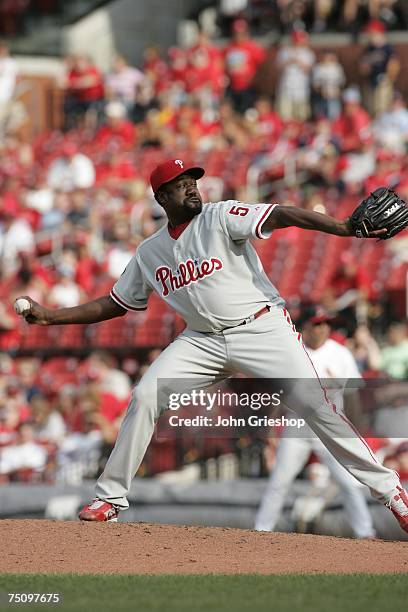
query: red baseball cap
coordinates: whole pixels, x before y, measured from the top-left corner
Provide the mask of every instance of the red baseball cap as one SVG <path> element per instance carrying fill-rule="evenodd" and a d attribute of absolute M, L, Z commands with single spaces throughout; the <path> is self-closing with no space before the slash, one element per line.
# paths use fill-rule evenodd
<path fill-rule="evenodd" d="M 200 167 L 190 166 L 186 166 L 182 160 L 178 159 L 172 159 L 158 165 L 152 172 L 150 178 L 150 183 L 155 195 L 162 185 L 171 181 L 183 174 L 187 174 L 196 179 L 200 179 L 205 173 L 204 169 Z"/>
<path fill-rule="evenodd" d="M 316 325 L 323 323 L 328 323 L 332 322 L 335 317 L 334 317 L 328 313 L 324 312 L 319 313 L 321 314 L 318 313 L 313 317 L 310 318 L 309 321 L 311 324 Z"/>
<path fill-rule="evenodd" d="M 6 216 L 9 217 L 17 217 L 19 212 L 19 207 L 17 201 L 13 197 L 6 194 L 3 199 L 2 207 L 0 210 L 0 217 Z"/>
<path fill-rule="evenodd" d="M 312 304 L 308 304 L 303 310 L 301 317 L 301 326 L 308 322 L 314 325 L 322 323 L 329 323 L 333 321 L 336 317 L 330 313 L 320 306 Z"/>
<path fill-rule="evenodd" d="M 294 30 L 291 35 L 291 40 L 292 44 L 300 44 L 304 43 L 308 41 L 309 37 L 307 32 L 303 30 Z"/>
<path fill-rule="evenodd" d="M 366 27 L 366 32 L 371 33 L 385 33 L 386 29 L 385 25 L 382 21 L 374 19 L 370 21 Z"/>

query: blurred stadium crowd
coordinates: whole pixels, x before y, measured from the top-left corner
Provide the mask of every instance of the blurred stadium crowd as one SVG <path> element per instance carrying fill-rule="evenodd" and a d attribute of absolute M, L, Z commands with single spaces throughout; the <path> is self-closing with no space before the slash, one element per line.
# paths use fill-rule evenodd
<path fill-rule="evenodd" d="M 229 25 L 230 18 L 245 17 L 256 32 L 277 28 L 280 33 L 289 33 L 295 28 L 303 28 L 314 33 L 319 33 L 329 31 L 341 31 L 357 33 L 365 26 L 370 19 L 380 19 L 387 25 L 388 29 L 397 29 L 407 25 L 408 11 L 405 0 L 275 0 L 219 0 L 218 5 L 220 13 L 219 17 L 221 25 Z"/>
<path fill-rule="evenodd" d="M 389 29 L 403 29 L 408 26 L 408 9 L 405 0 L 202 0 L 196 4 L 199 8 L 190 16 L 194 17 L 205 9 L 214 8 L 217 12 L 217 22 L 221 33 L 228 35 L 231 20 L 243 16 L 249 23 L 256 34 L 272 31 L 283 33 L 291 32 L 294 27 L 302 27 L 310 31 L 318 33 L 330 31 L 358 32 L 371 19 L 382 19 Z M 0 35 L 24 34 L 29 19 L 51 15 L 55 15 L 61 18 L 71 18 L 75 15 L 67 2 L 60 0 L 0 0 Z M 87 4 L 96 6 L 104 3 L 95 0 L 89 0 Z"/>
<path fill-rule="evenodd" d="M 386 184 L 408 199 L 407 161 L 408 113 L 403 95 L 394 87 L 402 64 L 387 37 L 387 29 L 404 20 L 404 3 L 391 0 L 345 1 L 341 12 L 331 0 L 221 3 L 220 23 L 231 28 L 231 37 L 220 47 L 201 32 L 192 48 L 171 48 L 165 57 L 154 45 L 145 49 L 143 64 L 135 68 L 119 55 L 106 75 L 86 56 L 68 57 L 61 87 L 64 92 L 64 130 L 44 133 L 29 142 L 23 140 L 11 108 L 18 69 L 4 42 L 0 49 L 0 480 L 79 482 L 98 473 L 113 444 L 131 389 L 157 354 L 183 328 L 183 322 L 153 295 L 146 313 L 129 313 L 126 317 L 90 326 L 30 327 L 16 316 L 11 306 L 16 295 L 27 295 L 49 307 L 69 307 L 109 292 L 140 242 L 165 222 L 148 184 L 149 173 L 159 161 L 176 156 L 207 168 L 200 187 L 206 202 L 232 198 L 244 201 L 273 200 L 345 217 L 364 194 Z M 365 377 L 383 376 L 401 381 L 408 380 L 408 344 L 404 297 L 408 267 L 408 232 L 386 244 L 317 235 L 293 228 L 255 245 L 267 272 L 288 301 L 294 321 L 301 317 L 302 302 L 318 302 L 341 317 L 333 336 L 350 347 Z M 356 22 L 365 24 L 368 40 L 359 61 L 362 88 L 348 82 L 335 52 L 314 53 L 303 25 L 321 32 L 336 19 Z M 160 442 L 155 440 L 139 473 L 149 475 L 245 446 L 246 441 L 179 441 Z M 266 50 L 252 37 L 260 15 L 267 16 L 267 9 L 279 10 L 282 31 L 292 31 L 270 65 Z M 275 98 L 258 94 L 254 79 L 261 69 L 278 75 Z M 408 471 L 406 442 L 399 440 L 399 452 L 391 445 L 388 460 L 399 469 Z M 399 393 L 389 405 L 402 406 Z"/>

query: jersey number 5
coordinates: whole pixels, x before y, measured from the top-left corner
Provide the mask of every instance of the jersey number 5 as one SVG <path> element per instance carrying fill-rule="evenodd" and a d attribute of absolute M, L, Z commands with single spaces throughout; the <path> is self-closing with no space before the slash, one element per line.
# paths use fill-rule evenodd
<path fill-rule="evenodd" d="M 232 206 L 228 212 L 231 214 L 238 216 L 246 216 L 248 213 L 250 208 L 241 206 L 234 206 L 236 205 Z"/>

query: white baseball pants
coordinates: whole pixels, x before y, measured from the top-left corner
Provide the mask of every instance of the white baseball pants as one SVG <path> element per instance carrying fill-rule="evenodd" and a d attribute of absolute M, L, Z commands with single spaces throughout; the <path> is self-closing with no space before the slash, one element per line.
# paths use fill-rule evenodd
<path fill-rule="evenodd" d="M 280 441 L 277 451 L 275 464 L 270 474 L 267 486 L 255 519 L 255 529 L 261 531 L 274 531 L 283 508 L 286 497 L 291 485 L 296 477 L 304 467 L 312 451 L 316 453 L 321 462 L 328 467 L 341 492 L 346 518 L 354 533 L 357 538 L 366 538 L 376 536 L 372 520 L 361 485 L 353 476 L 342 467 L 317 438 L 299 438 L 283 436 Z"/>
<path fill-rule="evenodd" d="M 398 475 L 381 464 L 342 414 L 338 414 L 326 400 L 325 394 L 318 381 L 313 365 L 286 310 L 273 306 L 270 311 L 246 325 L 240 326 L 215 334 L 208 334 L 186 330 L 160 354 L 135 388 L 114 447 L 105 468 L 96 485 L 96 496 L 123 509 L 128 507 L 127 495 L 133 478 L 142 460 L 152 436 L 156 420 L 166 408 L 165 402 L 157 402 L 158 388 L 158 379 L 192 379 L 192 386 L 203 388 L 238 372 L 254 378 L 274 378 L 294 380 L 290 395 L 285 403 L 306 421 L 334 457 L 358 480 L 369 487 L 373 496 L 384 503 L 388 501 L 399 482 Z"/>

